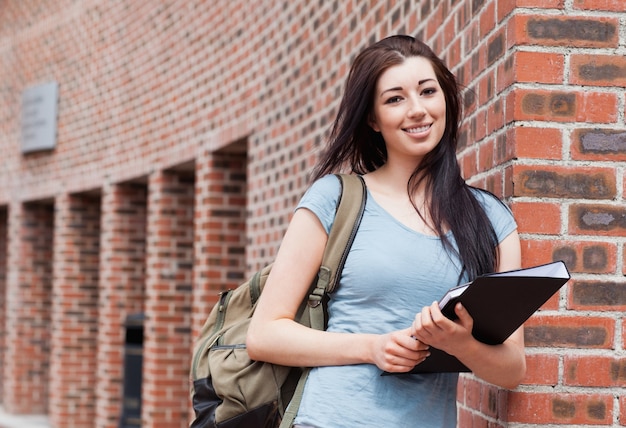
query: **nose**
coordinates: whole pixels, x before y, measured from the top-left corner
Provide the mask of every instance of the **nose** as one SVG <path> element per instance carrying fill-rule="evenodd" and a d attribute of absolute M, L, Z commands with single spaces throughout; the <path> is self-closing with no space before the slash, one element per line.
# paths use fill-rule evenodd
<path fill-rule="evenodd" d="M 408 116 L 411 117 L 421 117 L 425 115 L 426 114 L 426 110 L 424 105 L 419 98 L 420 97 L 415 96 L 410 98 L 410 103 L 408 112 Z"/>

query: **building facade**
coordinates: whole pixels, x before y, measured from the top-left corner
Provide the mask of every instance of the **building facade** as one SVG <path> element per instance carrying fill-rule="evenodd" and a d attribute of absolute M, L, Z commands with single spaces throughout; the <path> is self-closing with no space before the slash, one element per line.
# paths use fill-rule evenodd
<path fill-rule="evenodd" d="M 142 427 L 186 428 L 190 417 L 188 373 L 192 343 L 220 290 L 232 287 L 273 258 L 294 207 L 308 183 L 308 175 L 328 133 L 349 66 L 356 53 L 371 42 L 391 34 L 411 34 L 429 43 L 464 85 L 464 118 L 458 157 L 467 181 L 496 193 L 512 208 L 519 225 L 525 266 L 564 259 L 574 278 L 526 324 L 528 375 L 515 391 L 500 390 L 469 375 L 461 376 L 458 395 L 459 427 L 626 426 L 626 322 L 623 314 L 626 307 L 626 167 L 626 7 L 623 0 L 423 0 L 419 1 L 143 0 L 0 0 L 0 368 L 0 403 L 9 414 L 46 414 L 53 428 L 117 428 L 125 411 L 138 411 Z M 50 82 L 57 84 L 54 119 L 53 148 L 29 150 L 24 144 L 38 140 L 28 132 L 42 128 L 28 94 Z M 138 342 L 143 357 L 140 373 L 127 369 L 126 359 Z M 140 399 L 125 394 L 125 385 L 140 383 Z M 131 338 L 138 319 L 142 339 Z"/>

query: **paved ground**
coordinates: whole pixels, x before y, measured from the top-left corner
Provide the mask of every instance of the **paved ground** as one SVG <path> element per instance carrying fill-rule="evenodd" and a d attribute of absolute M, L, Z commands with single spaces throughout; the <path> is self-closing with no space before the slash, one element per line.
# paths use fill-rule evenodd
<path fill-rule="evenodd" d="M 0 428 L 50 428 L 47 417 L 45 416 L 34 415 L 20 416 L 6 414 L 3 408 L 0 405 Z"/>

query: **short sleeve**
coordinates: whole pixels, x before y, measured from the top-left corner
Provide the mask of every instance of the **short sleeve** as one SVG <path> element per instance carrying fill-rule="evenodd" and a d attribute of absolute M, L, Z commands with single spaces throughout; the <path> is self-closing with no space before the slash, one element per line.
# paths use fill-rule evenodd
<path fill-rule="evenodd" d="M 311 211 L 317 216 L 327 233 L 329 233 L 331 227 L 334 221 L 337 206 L 341 189 L 341 185 L 338 177 L 331 175 L 326 175 L 313 183 L 302 197 L 295 210 L 305 208 Z"/>
<path fill-rule="evenodd" d="M 517 224 L 511 211 L 507 206 L 494 195 L 488 192 L 478 189 L 473 189 L 478 200 L 483 207 L 493 227 L 498 239 L 498 243 L 500 243 L 510 234 L 517 229 Z"/>

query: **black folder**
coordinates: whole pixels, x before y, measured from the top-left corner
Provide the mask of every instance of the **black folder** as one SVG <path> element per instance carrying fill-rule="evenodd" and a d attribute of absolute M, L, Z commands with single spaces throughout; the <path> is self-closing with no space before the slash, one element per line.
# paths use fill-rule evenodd
<path fill-rule="evenodd" d="M 444 315 L 453 320 L 457 318 L 454 309 L 457 302 L 462 303 L 474 320 L 473 335 L 477 340 L 490 345 L 501 344 L 531 316 L 570 279 L 570 275 L 563 261 L 558 261 L 534 267 L 484 275 L 467 284 L 450 289 L 438 303 Z M 448 372 L 466 372 L 470 370 L 456 358 L 438 349 L 430 347 L 431 355 L 407 373 L 392 373 L 398 375 L 402 374 Z"/>

